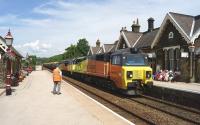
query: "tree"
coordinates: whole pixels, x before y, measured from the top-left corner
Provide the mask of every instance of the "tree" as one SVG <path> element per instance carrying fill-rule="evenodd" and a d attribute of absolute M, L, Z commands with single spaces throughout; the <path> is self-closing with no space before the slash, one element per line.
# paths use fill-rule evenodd
<path fill-rule="evenodd" d="M 55 62 L 60 61 L 64 59 L 63 56 L 63 54 L 60 54 L 58 55 L 53 56 L 49 58 L 44 62 Z"/>
<path fill-rule="evenodd" d="M 65 51 L 64 55 L 65 59 L 72 58 L 74 58 L 78 56 L 79 55 L 77 49 L 76 45 L 71 45 L 71 46 L 65 49 Z"/>
<path fill-rule="evenodd" d="M 73 44 L 69 47 L 65 49 L 64 57 L 65 59 L 74 58 L 82 56 L 86 56 L 88 52 L 89 48 L 88 42 L 84 37 L 83 39 L 79 39 L 77 45 L 73 45 Z"/>
<path fill-rule="evenodd" d="M 62 60 L 69 59 L 71 59 L 82 56 L 86 56 L 89 50 L 89 47 L 88 42 L 84 37 L 83 39 L 79 39 L 77 45 L 75 44 L 76 45 L 71 44 L 70 46 L 66 48 L 64 53 L 62 54 L 56 55 L 42 60 L 43 63 L 54 62 L 58 62 Z"/>
<path fill-rule="evenodd" d="M 86 56 L 89 50 L 89 47 L 88 42 L 84 37 L 83 39 L 79 39 L 77 45 L 77 49 L 79 53 L 79 56 Z"/>

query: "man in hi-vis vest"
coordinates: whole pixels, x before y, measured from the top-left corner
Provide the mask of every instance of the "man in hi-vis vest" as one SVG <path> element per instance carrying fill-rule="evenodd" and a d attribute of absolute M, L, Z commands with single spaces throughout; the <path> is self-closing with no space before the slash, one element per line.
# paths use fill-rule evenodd
<path fill-rule="evenodd" d="M 58 66 L 57 65 L 56 69 L 53 70 L 53 79 L 54 85 L 53 90 L 53 94 L 61 94 L 60 91 L 60 87 L 62 79 L 62 73 Z"/>

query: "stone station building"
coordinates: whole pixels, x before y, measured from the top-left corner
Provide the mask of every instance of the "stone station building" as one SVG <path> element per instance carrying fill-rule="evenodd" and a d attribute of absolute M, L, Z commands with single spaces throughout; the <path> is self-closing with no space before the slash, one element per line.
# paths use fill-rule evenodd
<path fill-rule="evenodd" d="M 140 31 L 140 27 L 139 20 L 134 21 L 132 25 L 132 31 L 127 31 L 125 26 L 121 28 L 119 38 L 112 44 L 108 44 L 109 48 L 109 51 L 105 51 L 107 46 L 108 45 L 104 44 L 100 48 L 100 43 L 97 39 L 97 47 L 92 47 L 88 53 L 89 55 L 112 52 L 115 51 L 128 48 L 137 48 L 143 52 L 148 54 L 149 58 L 149 64 L 152 68 L 154 73 L 160 70 L 170 70 L 179 74 L 180 74 L 179 81 L 190 82 L 200 82 L 200 23 L 200 15 L 196 16 L 186 15 L 172 12 L 166 13 L 166 15 L 160 27 L 154 29 L 154 20 L 152 17 L 148 19 L 148 27 L 147 31 L 143 32 Z"/>

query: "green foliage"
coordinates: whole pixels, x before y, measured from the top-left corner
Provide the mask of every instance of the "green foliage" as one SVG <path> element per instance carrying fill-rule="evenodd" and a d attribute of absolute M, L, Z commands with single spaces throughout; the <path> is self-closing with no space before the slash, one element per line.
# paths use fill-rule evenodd
<path fill-rule="evenodd" d="M 77 49 L 76 45 L 71 45 L 71 46 L 65 49 L 64 56 L 65 59 L 70 58 L 74 58 L 78 56 L 79 55 Z"/>
<path fill-rule="evenodd" d="M 47 61 L 48 58 L 44 58 L 38 57 L 36 63 L 36 65 L 40 65 L 44 63 L 46 61 Z"/>
<path fill-rule="evenodd" d="M 79 39 L 77 45 L 72 45 L 69 47 L 65 49 L 64 57 L 65 59 L 69 59 L 83 56 L 86 56 L 88 51 L 89 51 L 89 47 L 88 42 L 84 37 L 83 39 Z"/>
<path fill-rule="evenodd" d="M 88 42 L 84 37 L 83 39 L 79 39 L 79 40 L 77 44 L 77 49 L 80 54 L 78 55 L 81 56 L 86 56 L 89 50 L 89 47 Z"/>
<path fill-rule="evenodd" d="M 58 54 L 60 55 L 56 55 L 51 57 L 44 61 L 44 63 L 51 62 L 57 62 L 63 60 L 64 58 L 63 54 Z"/>
<path fill-rule="evenodd" d="M 30 66 L 34 69 L 36 65 L 37 61 L 37 57 L 35 55 L 31 55 L 29 56 L 24 60 L 22 60 L 22 67 L 29 67 Z"/>
<path fill-rule="evenodd" d="M 33 66 L 37 65 L 36 64 L 37 57 L 34 55 L 30 55 L 32 56 L 29 56 L 30 65 Z"/>

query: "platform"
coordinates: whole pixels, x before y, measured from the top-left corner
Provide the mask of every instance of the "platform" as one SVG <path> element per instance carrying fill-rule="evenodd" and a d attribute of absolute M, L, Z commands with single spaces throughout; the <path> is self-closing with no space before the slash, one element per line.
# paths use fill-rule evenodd
<path fill-rule="evenodd" d="M 112 125 L 110 124 L 117 125 L 128 125 L 133 124 L 119 115 L 113 112 L 99 103 L 89 97 L 70 85 L 63 81 L 61 86 L 61 90 L 62 94 L 60 95 L 54 95 L 51 93 L 53 85 L 52 76 L 51 72 L 45 71 L 33 71 L 18 87 L 14 87 L 15 92 L 13 92 L 11 96 L 7 96 L 6 97 L 4 93 L 0 98 L 0 124 L 3 125 L 63 125 Z"/>
<path fill-rule="evenodd" d="M 5 93 L 5 88 L 0 88 L 0 96 Z"/>
<path fill-rule="evenodd" d="M 200 83 L 191 83 L 177 82 L 166 82 L 158 81 L 154 81 L 154 86 L 162 87 L 176 90 L 188 92 L 193 93 L 200 94 Z"/>
<path fill-rule="evenodd" d="M 200 95 L 200 84 L 196 83 L 192 83 L 176 82 L 168 82 L 158 81 L 154 81 L 154 83 L 153 87 L 149 88 L 146 92 L 147 95 L 158 98 L 163 100 L 172 102 L 178 104 L 183 105 L 185 106 L 194 108 L 200 110 L 200 99 L 199 101 Z"/>

